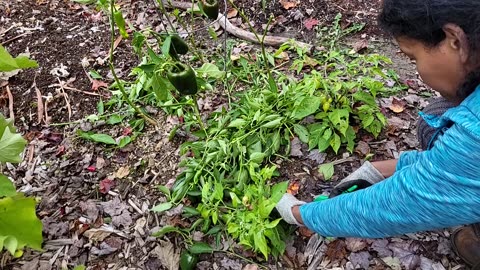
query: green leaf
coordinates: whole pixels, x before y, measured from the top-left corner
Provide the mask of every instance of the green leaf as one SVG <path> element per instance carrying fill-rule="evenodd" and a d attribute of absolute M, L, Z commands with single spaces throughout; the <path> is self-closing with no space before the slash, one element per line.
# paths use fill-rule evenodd
<path fill-rule="evenodd" d="M 254 238 L 255 249 L 260 251 L 265 257 L 266 261 L 268 258 L 268 248 L 267 243 L 265 238 L 265 234 L 264 236 L 261 231 L 259 231 L 255 233 Z"/>
<path fill-rule="evenodd" d="M 164 78 L 160 76 L 156 73 L 154 73 L 151 79 L 151 86 L 154 93 L 158 101 L 165 101 L 168 99 L 169 93 L 167 86 L 167 79 Z"/>
<path fill-rule="evenodd" d="M 209 78 L 214 78 L 218 80 L 222 79 L 224 77 L 225 73 L 225 72 L 220 70 L 215 64 L 209 63 L 204 63 L 200 68 L 196 70 L 198 74 L 200 77 Z"/>
<path fill-rule="evenodd" d="M 356 134 L 353 128 L 354 127 L 349 126 L 348 130 L 347 131 L 345 137 L 346 135 L 347 143 L 347 149 L 351 154 L 353 151 L 355 146 L 355 142 Z"/>
<path fill-rule="evenodd" d="M 296 119 L 300 120 L 310 115 L 315 113 L 319 108 L 321 104 L 321 100 L 319 97 L 313 96 L 311 97 L 304 97 L 303 99 L 298 106 L 296 106 L 293 116 Z"/>
<path fill-rule="evenodd" d="M 169 190 L 166 186 L 160 185 L 158 185 L 157 188 L 169 198 L 171 194 L 170 189 Z"/>
<path fill-rule="evenodd" d="M 294 124 L 293 126 L 294 128 L 295 133 L 296 133 L 300 140 L 301 141 L 304 143 L 308 143 L 310 135 L 307 129 L 307 128 L 302 125 L 298 124 Z"/>
<path fill-rule="evenodd" d="M 122 148 L 131 143 L 132 139 L 130 136 L 125 136 L 120 139 L 118 144 L 118 148 Z"/>
<path fill-rule="evenodd" d="M 0 198 L 5 197 L 11 197 L 16 195 L 16 191 L 15 187 L 11 181 L 5 175 L 1 174 L 0 175 Z"/>
<path fill-rule="evenodd" d="M 174 205 L 170 202 L 166 202 L 157 205 L 152 208 L 151 211 L 158 213 L 161 213 L 172 208 L 173 206 Z"/>
<path fill-rule="evenodd" d="M 323 164 L 319 167 L 319 171 L 324 177 L 324 179 L 328 181 L 329 180 L 333 177 L 334 173 L 334 163 L 326 163 L 328 164 Z"/>
<path fill-rule="evenodd" d="M 32 60 L 25 56 L 19 56 L 15 58 L 12 57 L 0 43 L 0 72 L 6 72 L 15 70 L 19 69 L 34 68 L 38 67 L 38 63 L 36 61 Z"/>
<path fill-rule="evenodd" d="M 85 132 L 79 129 L 78 131 L 77 129 L 77 135 L 78 135 L 82 138 L 88 140 L 101 143 L 113 145 L 117 145 L 116 141 L 109 135 L 105 134 L 94 134 L 90 132 Z"/>
<path fill-rule="evenodd" d="M 95 79 L 99 80 L 104 78 L 95 70 L 91 70 L 87 73 L 94 79 Z"/>
<path fill-rule="evenodd" d="M 250 155 L 250 162 L 257 163 L 257 164 L 261 164 L 266 155 L 263 153 L 259 152 L 255 152 Z"/>
<path fill-rule="evenodd" d="M 246 125 L 247 123 L 247 121 L 242 119 L 236 119 L 232 121 L 228 126 L 228 128 L 239 128 L 239 129 Z"/>
<path fill-rule="evenodd" d="M 82 265 L 77 265 L 79 266 L 76 266 L 72 269 L 75 270 L 86 270 L 86 266 Z"/>
<path fill-rule="evenodd" d="M 179 230 L 178 228 L 173 226 L 168 225 L 163 227 L 158 231 L 153 233 L 152 236 L 157 237 L 161 237 L 168 233 L 173 232 L 179 232 Z"/>
<path fill-rule="evenodd" d="M 209 244 L 202 242 L 196 242 L 188 249 L 192 254 L 196 254 L 213 253 L 214 251 L 214 250 Z"/>
<path fill-rule="evenodd" d="M 91 134 L 90 137 L 92 141 L 106 144 L 115 145 L 117 144 L 115 140 L 109 135 L 105 134 Z"/>
<path fill-rule="evenodd" d="M 104 104 L 102 100 L 100 100 L 97 104 L 97 110 L 99 115 L 102 115 L 104 112 Z"/>
<path fill-rule="evenodd" d="M 278 183 L 273 186 L 271 190 L 271 199 L 274 203 L 278 203 L 287 190 L 288 186 L 288 181 L 283 181 L 285 182 Z"/>
<path fill-rule="evenodd" d="M 172 37 L 169 35 L 168 35 L 163 42 L 163 44 L 161 50 L 164 57 L 167 57 L 170 51 L 171 41 Z"/>
<path fill-rule="evenodd" d="M 125 117 L 117 114 L 114 114 L 112 115 L 107 119 L 106 123 L 110 125 L 114 125 L 122 122 L 124 118 Z"/>
<path fill-rule="evenodd" d="M 121 11 L 120 10 L 116 10 L 118 11 L 115 11 L 113 15 L 114 15 L 115 24 L 116 24 L 122 37 L 124 38 L 128 38 L 128 34 L 126 30 L 126 25 L 125 20 Z"/>
<path fill-rule="evenodd" d="M 282 123 L 281 123 L 283 119 L 283 117 L 278 117 L 280 118 L 271 121 L 262 125 L 261 127 L 264 128 L 275 128 L 279 127 Z"/>
<path fill-rule="evenodd" d="M 16 249 L 21 249 L 26 246 L 37 250 L 41 250 L 42 238 L 42 222 L 37 218 L 35 208 L 35 199 L 25 197 L 21 194 L 15 195 L 17 196 L 0 199 L 0 238 L 4 239 L 3 243 L 13 255 L 14 254 Z M 15 242 L 15 250 L 13 247 Z"/>
<path fill-rule="evenodd" d="M 333 137 L 330 141 L 330 144 L 335 153 L 338 153 L 339 148 L 340 150 L 341 143 L 341 139 L 339 135 L 335 133 L 334 132 Z"/>
<path fill-rule="evenodd" d="M 0 113 L 0 162 L 5 162 L 18 163 L 22 161 L 20 155 L 23 151 L 27 142 L 20 134 L 16 133 L 12 123 L 10 120 L 6 120 Z"/>

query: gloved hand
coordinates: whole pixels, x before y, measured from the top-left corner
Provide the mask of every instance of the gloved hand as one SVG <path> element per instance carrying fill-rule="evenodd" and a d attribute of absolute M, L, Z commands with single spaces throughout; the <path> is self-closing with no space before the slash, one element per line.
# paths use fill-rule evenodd
<path fill-rule="evenodd" d="M 356 184 L 348 184 L 346 183 L 358 180 L 363 180 L 371 184 L 372 185 L 377 183 L 385 179 L 385 178 L 369 161 L 365 161 L 363 165 L 351 174 L 342 180 L 341 181 L 335 188 L 340 188 L 338 187 L 346 186 L 350 187 L 354 185 Z M 363 183 L 362 186 L 364 185 Z"/>
<path fill-rule="evenodd" d="M 278 211 L 281 216 L 287 223 L 300 226 L 304 226 L 294 217 L 292 210 L 292 207 L 305 204 L 306 202 L 301 201 L 297 199 L 292 195 L 286 192 L 276 206 L 277 211 Z"/>

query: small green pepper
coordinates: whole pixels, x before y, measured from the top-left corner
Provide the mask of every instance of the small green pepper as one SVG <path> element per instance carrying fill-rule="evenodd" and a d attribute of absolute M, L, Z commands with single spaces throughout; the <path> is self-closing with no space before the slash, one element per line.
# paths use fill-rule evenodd
<path fill-rule="evenodd" d="M 196 94 L 198 90 L 195 72 L 193 70 L 190 66 L 179 62 L 176 62 L 173 66 L 167 73 L 167 78 L 177 90 L 179 92 L 183 95 L 191 95 Z"/>
<path fill-rule="evenodd" d="M 169 52 L 171 54 L 177 53 L 178 54 L 183 55 L 187 53 L 188 53 L 189 49 L 188 45 L 186 43 L 179 35 L 175 34 L 171 36 L 171 44 Z"/>
<path fill-rule="evenodd" d="M 219 12 L 219 5 L 217 0 L 201 0 L 200 3 L 204 12 L 207 16 L 208 18 L 213 19 L 217 19 Z"/>
<path fill-rule="evenodd" d="M 194 255 L 191 254 L 187 251 L 183 251 L 180 258 L 180 269 L 183 270 L 191 270 L 195 269 L 195 267 L 198 261 L 198 258 Z"/>

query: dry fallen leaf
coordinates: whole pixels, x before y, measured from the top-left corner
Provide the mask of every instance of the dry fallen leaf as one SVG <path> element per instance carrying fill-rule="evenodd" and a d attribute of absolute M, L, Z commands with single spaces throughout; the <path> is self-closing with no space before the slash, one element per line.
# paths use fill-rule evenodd
<path fill-rule="evenodd" d="M 296 1 L 280 0 L 280 4 L 282 5 L 284 9 L 288 10 L 295 7 L 300 3 Z"/>
<path fill-rule="evenodd" d="M 341 260 L 345 258 L 347 253 L 345 241 L 337 239 L 327 244 L 327 249 L 325 253 L 326 258 L 333 262 L 334 261 Z"/>
<path fill-rule="evenodd" d="M 309 18 L 304 21 L 304 25 L 306 29 L 311 30 L 316 26 L 319 24 L 319 20 L 313 18 Z"/>
<path fill-rule="evenodd" d="M 298 194 L 300 187 L 300 181 L 296 180 L 290 182 L 288 187 L 287 189 L 287 193 L 294 195 L 294 196 Z"/>
<path fill-rule="evenodd" d="M 348 250 L 352 252 L 357 252 L 362 250 L 366 248 L 367 246 L 367 242 L 366 244 L 365 240 L 357 238 L 346 238 L 345 241 L 347 247 L 347 251 Z"/>
<path fill-rule="evenodd" d="M 106 83 L 102 81 L 96 80 L 92 80 L 92 84 L 91 89 L 93 91 L 97 91 L 101 88 L 108 88 L 108 83 Z"/>
<path fill-rule="evenodd" d="M 299 227 L 298 231 L 303 237 L 310 238 L 314 233 L 314 232 L 310 230 L 305 227 Z"/>
<path fill-rule="evenodd" d="M 120 167 L 115 174 L 115 177 L 119 179 L 121 179 L 129 175 L 130 171 L 130 170 L 129 166 L 123 166 L 125 167 Z"/>
<path fill-rule="evenodd" d="M 363 141 L 359 141 L 357 146 L 354 151 L 363 157 L 367 156 L 370 152 L 370 147 L 367 143 Z"/>
<path fill-rule="evenodd" d="M 362 39 L 357 41 L 353 44 L 353 46 L 352 50 L 357 53 L 367 48 L 368 48 L 368 41 L 366 39 Z"/>
<path fill-rule="evenodd" d="M 108 178 L 104 179 L 105 180 L 100 181 L 99 188 L 99 192 L 103 194 L 107 194 L 115 184 L 114 185 L 114 181 Z"/>
<path fill-rule="evenodd" d="M 113 232 L 111 231 L 109 231 L 101 228 L 99 229 L 92 228 L 94 229 L 90 229 L 84 232 L 84 236 L 85 236 L 91 240 L 97 242 L 101 242 L 106 238 Z"/>
<path fill-rule="evenodd" d="M 161 262 L 164 267 L 169 270 L 178 270 L 179 266 L 180 259 L 180 255 L 179 251 L 175 249 L 172 243 L 167 241 L 161 241 L 160 239 L 160 244 L 159 246 L 158 244 L 152 252 Z"/>
<path fill-rule="evenodd" d="M 389 108 L 391 110 L 396 113 L 400 113 L 404 111 L 405 109 L 405 102 L 399 99 L 395 98 L 393 98 L 392 103 Z"/>
<path fill-rule="evenodd" d="M 233 9 L 228 10 L 227 14 L 227 18 L 230 19 L 237 16 L 238 14 L 238 10 L 233 8 Z"/>

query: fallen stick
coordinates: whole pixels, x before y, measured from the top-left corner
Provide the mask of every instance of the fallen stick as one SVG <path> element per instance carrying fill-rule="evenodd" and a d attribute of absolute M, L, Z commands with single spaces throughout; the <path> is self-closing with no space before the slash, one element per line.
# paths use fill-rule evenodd
<path fill-rule="evenodd" d="M 12 119 L 13 123 L 15 121 L 14 118 L 15 120 L 13 105 L 14 99 L 13 101 L 13 96 L 8 85 L 7 84 L 6 89 L 9 101 L 9 118 Z"/>
<path fill-rule="evenodd" d="M 222 14 L 219 14 L 217 20 L 216 20 L 223 29 L 227 32 L 239 38 L 259 44 L 262 42 L 256 38 L 254 33 L 245 30 L 235 26 Z M 263 44 L 269 46 L 278 47 L 287 42 L 291 41 L 298 46 L 310 50 L 314 47 L 308 43 L 301 42 L 288 38 L 276 36 L 265 36 Z M 196 10 L 200 10 L 196 4 L 192 5 L 192 3 L 186 2 L 174 1 L 170 1 L 162 0 L 167 8 L 176 8 L 184 10 L 190 10 L 188 9 Z"/>
<path fill-rule="evenodd" d="M 67 108 L 68 112 L 68 121 L 71 121 L 72 113 L 71 107 L 70 105 L 69 98 L 65 91 L 63 86 L 62 83 L 58 77 L 57 78 L 57 79 L 59 83 L 62 94 L 66 103 Z"/>
<path fill-rule="evenodd" d="M 32 87 L 35 89 L 37 98 L 37 113 L 38 119 L 37 123 L 40 124 L 44 118 L 45 113 L 44 111 L 45 107 L 44 107 L 42 94 L 36 85 L 36 77 L 35 75 L 34 80 Z"/>

